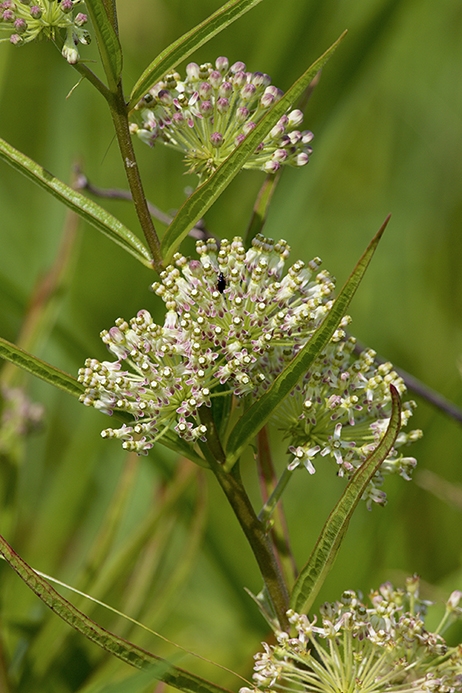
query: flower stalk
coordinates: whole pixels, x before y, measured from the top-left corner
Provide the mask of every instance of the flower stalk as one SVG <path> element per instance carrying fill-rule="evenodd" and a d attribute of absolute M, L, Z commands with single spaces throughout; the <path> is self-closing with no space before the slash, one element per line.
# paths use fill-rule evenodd
<path fill-rule="evenodd" d="M 293 474 L 293 470 L 285 467 L 274 489 L 269 498 L 264 505 L 258 516 L 258 518 L 268 530 L 273 513 L 281 497 Z"/>
<path fill-rule="evenodd" d="M 287 612 L 289 601 L 288 590 L 276 560 L 271 542 L 263 524 L 257 517 L 240 478 L 237 463 L 229 474 L 218 464 L 214 464 L 212 469 L 234 512 L 251 548 L 257 562 L 280 625 L 283 629 L 288 627 Z"/>

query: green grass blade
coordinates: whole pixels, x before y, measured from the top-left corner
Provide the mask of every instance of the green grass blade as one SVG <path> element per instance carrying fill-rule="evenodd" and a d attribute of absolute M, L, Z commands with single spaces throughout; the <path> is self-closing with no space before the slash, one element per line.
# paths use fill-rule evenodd
<path fill-rule="evenodd" d="M 316 358 L 328 343 L 338 325 L 345 314 L 347 308 L 363 277 L 388 222 L 389 216 L 372 240 L 345 284 L 330 311 L 319 328 L 305 346 L 280 374 L 266 393 L 248 409 L 236 424 L 229 437 L 226 453 L 227 457 L 226 465 L 228 469 L 232 467 L 245 448 L 268 420 L 273 412 L 294 387 Z"/>
<path fill-rule="evenodd" d="M 345 32 L 324 54 L 313 63 L 289 89 L 279 101 L 273 105 L 243 141 L 233 152 L 217 169 L 213 174 L 188 197 L 167 229 L 162 241 L 162 255 L 167 264 L 183 239 L 194 225 L 206 212 L 234 178 L 241 170 L 247 160 L 270 131 L 276 122 L 301 95 L 318 72 L 328 60 L 343 38 Z"/>
<path fill-rule="evenodd" d="M 15 552 L 0 535 L 0 553 L 31 590 L 51 609 L 68 624 L 98 646 L 134 667 L 141 669 L 151 667 L 151 672 L 156 672 L 158 679 L 171 686 L 187 693 L 231 693 L 226 689 L 222 688 L 202 678 L 177 667 L 165 660 L 121 638 L 100 626 L 80 611 L 58 593 L 44 578 L 39 575 L 22 559 Z"/>
<path fill-rule="evenodd" d="M 400 428 L 401 414 L 400 399 L 397 389 L 391 384 L 392 412 L 387 430 L 381 442 L 375 450 L 357 470 L 351 479 L 337 504 L 331 513 L 324 526 L 308 561 L 302 570 L 293 588 L 291 598 L 291 606 L 296 612 L 301 613 L 309 610 L 326 577 L 336 557 L 353 512 L 365 491 L 368 484 L 386 457 L 393 445 Z"/>
<path fill-rule="evenodd" d="M 84 392 L 84 388 L 74 377 L 36 357 L 17 346 L 0 337 L 0 358 L 3 358 L 54 386 L 78 398 Z"/>
<path fill-rule="evenodd" d="M 113 216 L 97 204 L 65 184 L 35 162 L 0 138 L 0 158 L 52 195 L 120 246 L 147 267 L 152 268 L 152 259 L 150 253 L 141 241 L 132 232 Z"/>
<path fill-rule="evenodd" d="M 93 26 L 104 70 L 110 87 L 112 91 L 118 83 L 122 72 L 123 61 L 122 56 L 122 51 L 119 39 L 109 19 L 106 9 L 102 0 L 87 0 L 86 4 Z"/>
<path fill-rule="evenodd" d="M 205 20 L 174 42 L 158 55 L 145 70 L 134 86 L 130 98 L 129 110 L 133 108 L 142 96 L 143 97 L 150 87 L 157 82 L 181 62 L 186 59 L 195 51 L 241 16 L 261 2 L 261 0 L 230 0 Z"/>

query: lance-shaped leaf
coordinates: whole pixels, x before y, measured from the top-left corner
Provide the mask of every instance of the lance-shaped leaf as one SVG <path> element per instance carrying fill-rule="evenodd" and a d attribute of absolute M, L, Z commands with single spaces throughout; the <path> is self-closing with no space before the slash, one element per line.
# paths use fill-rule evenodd
<path fill-rule="evenodd" d="M 0 337 L 0 358 L 3 358 L 54 386 L 64 391 L 73 396 L 78 397 L 84 392 L 84 388 L 74 377 L 38 358 L 17 346 Z"/>
<path fill-rule="evenodd" d="M 400 400 L 398 392 L 394 386 L 390 385 L 392 400 L 392 413 L 386 433 L 378 446 L 356 471 L 351 479 L 337 504 L 331 513 L 324 526 L 308 561 L 302 570 L 293 588 L 291 596 L 291 606 L 297 613 L 306 612 L 310 608 L 326 577 L 336 557 L 353 512 L 359 502 L 372 478 L 386 458 L 392 447 L 400 428 L 401 414 Z"/>
<path fill-rule="evenodd" d="M 195 51 L 245 13 L 261 2 L 261 0 L 230 0 L 205 20 L 175 41 L 156 57 L 141 75 L 133 88 L 130 98 L 129 110 L 133 108 L 153 84 L 157 83 L 163 76 L 172 70 L 181 62 L 186 59 Z"/>
<path fill-rule="evenodd" d="M 123 62 L 122 59 L 122 52 L 119 39 L 112 25 L 103 2 L 103 0 L 87 0 L 86 4 L 94 29 L 103 67 L 105 71 L 111 90 L 114 90 L 119 81 L 121 75 Z"/>
<path fill-rule="evenodd" d="M 284 398 L 290 393 L 320 353 L 328 343 L 343 317 L 352 298 L 363 277 L 388 222 L 389 216 L 372 240 L 345 284 L 329 312 L 318 329 L 307 343 L 274 381 L 268 391 L 253 404 L 237 422 L 229 437 L 226 449 L 226 468 L 230 469 L 241 455 L 243 451 L 265 424 Z"/>
<path fill-rule="evenodd" d="M 51 194 L 90 224 L 107 236 L 147 267 L 152 268 L 152 259 L 150 253 L 138 237 L 113 216 L 97 204 L 71 188 L 38 164 L 0 138 L 0 158 L 38 185 Z"/>
<path fill-rule="evenodd" d="M 0 535 L 0 553 L 26 584 L 41 600 L 61 618 L 72 627 L 97 645 L 130 665 L 140 669 L 150 667 L 152 672 L 157 674 L 157 679 L 186 693 L 230 693 L 230 691 L 178 667 L 130 642 L 123 639 L 103 628 L 80 611 L 64 598 L 42 577 L 33 570 L 11 547 Z"/>
<path fill-rule="evenodd" d="M 319 59 L 315 61 L 289 89 L 280 100 L 271 107 L 254 128 L 206 181 L 202 184 L 188 197 L 167 229 L 162 241 L 162 255 L 167 263 L 189 231 L 211 206 L 242 168 L 279 119 L 301 95 L 308 85 L 330 57 L 345 35 L 345 32 Z"/>
<path fill-rule="evenodd" d="M 84 386 L 71 375 L 38 358 L 14 344 L 0 337 L 0 357 L 10 362 L 52 385 L 79 399 L 85 390 Z M 208 468 L 206 461 L 185 441 L 181 439 L 172 431 L 167 431 L 159 441 L 164 446 L 194 462 L 200 466 Z M 121 411 L 115 411 L 113 417 L 125 423 L 133 423 L 133 418 L 129 413 Z"/>

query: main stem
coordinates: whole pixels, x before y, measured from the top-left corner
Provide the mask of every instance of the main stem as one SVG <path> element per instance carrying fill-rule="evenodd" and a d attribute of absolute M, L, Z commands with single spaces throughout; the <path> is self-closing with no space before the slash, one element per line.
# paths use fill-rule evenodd
<path fill-rule="evenodd" d="M 226 472 L 220 464 L 214 464 L 213 469 L 214 473 L 228 500 L 238 520 L 249 543 L 259 566 L 262 576 L 281 628 L 288 631 L 289 626 L 286 614 L 289 604 L 289 596 L 288 591 L 278 566 L 269 537 L 265 532 L 263 523 L 259 521 L 240 478 L 236 464 L 231 472 Z"/>
<path fill-rule="evenodd" d="M 160 243 L 148 207 L 134 151 L 132 139 L 129 129 L 127 107 L 124 98 L 121 84 L 119 82 L 117 93 L 111 93 L 109 100 L 111 113 L 113 120 L 116 134 L 134 204 L 145 238 L 153 257 L 153 266 L 159 273 L 163 267 Z"/>

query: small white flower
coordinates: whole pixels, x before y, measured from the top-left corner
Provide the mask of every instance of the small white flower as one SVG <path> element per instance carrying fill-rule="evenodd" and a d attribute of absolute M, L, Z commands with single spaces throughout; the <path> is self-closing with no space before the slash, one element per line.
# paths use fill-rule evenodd
<path fill-rule="evenodd" d="M 284 239 L 276 242 L 258 235 L 246 251 L 242 238 L 223 240 L 219 249 L 215 240 L 197 242 L 198 259 L 190 260 L 178 253 L 152 288 L 167 306 L 163 324 L 156 324 L 147 310 L 142 310 L 128 322 L 120 318 L 112 328 L 100 334 L 116 361 L 88 359 L 79 373 L 79 381 L 86 387 L 80 401 L 107 414 L 120 410 L 132 415 L 134 424 L 103 431 L 104 437 L 121 439 L 124 448 L 146 454 L 155 442 L 171 431 L 192 445 L 208 440 L 203 407 L 224 411 L 259 398 L 316 331 L 333 305 L 334 281 L 327 271 L 320 271 L 320 259 L 316 258 L 307 264 L 298 261 L 284 270 L 290 249 Z M 347 338 L 344 331 L 349 319 L 346 315 L 328 345 L 289 396 L 285 398 L 270 420 L 288 438 L 289 470 L 302 466 L 312 475 L 316 470 L 316 463 L 324 458 L 333 458 L 338 476 L 350 476 L 382 439 L 387 427 L 391 410 L 390 381 L 404 394 L 406 386 L 388 363 L 377 367 L 371 350 L 354 355 L 354 338 Z M 401 455 L 397 449 L 419 437 L 420 432 L 405 433 L 401 431 L 392 450 L 369 486 L 364 496 L 368 503 L 384 503 L 386 497 L 380 488 L 383 474 L 398 473 L 407 480 L 415 463 L 414 458 Z M 412 402 L 403 405 L 402 426 L 406 425 L 412 413 Z"/>
<path fill-rule="evenodd" d="M 360 594 L 350 591 L 345 592 L 340 600 L 332 604 L 325 603 L 320 611 L 321 627 L 316 625 L 316 616 L 310 621 L 308 617 L 291 611 L 287 613 L 289 621 L 296 633 L 296 638 L 285 632 L 276 632 L 276 645 L 263 644 L 265 651 L 256 655 L 253 678 L 255 685 L 252 693 L 283 693 L 289 690 L 305 693 L 459 693 L 462 689 L 462 646 L 449 647 L 439 633 L 448 616 L 450 608 L 435 634 L 426 630 L 424 620 L 428 603 L 418 598 L 418 580 L 415 576 L 409 579 L 406 590 L 396 590 L 387 582 L 370 595 L 370 607 L 363 602 Z M 250 693 L 247 687 L 239 693 Z"/>

